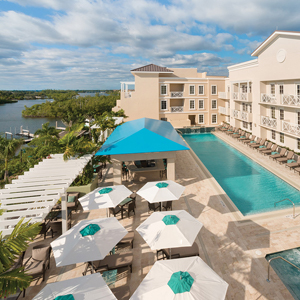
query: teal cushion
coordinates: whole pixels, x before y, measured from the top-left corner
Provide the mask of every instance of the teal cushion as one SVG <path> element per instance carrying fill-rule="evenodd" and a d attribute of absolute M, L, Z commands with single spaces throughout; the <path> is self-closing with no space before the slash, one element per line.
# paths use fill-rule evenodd
<path fill-rule="evenodd" d="M 245 136 L 240 136 L 240 138 L 245 138 Z"/>
<path fill-rule="evenodd" d="M 173 225 L 177 224 L 177 223 L 180 219 L 175 215 L 167 215 L 161 220 L 167 225 Z"/>
<path fill-rule="evenodd" d="M 172 290 L 174 293 L 175 294 L 189 292 L 193 284 L 194 280 L 192 276 L 187 272 L 184 272 L 181 271 L 173 273 L 169 281 L 168 280 L 168 285 Z"/>
<path fill-rule="evenodd" d="M 80 234 L 84 237 L 88 235 L 93 235 L 100 230 L 100 226 L 96 224 L 89 224 L 80 231 Z"/>
<path fill-rule="evenodd" d="M 114 189 L 110 188 L 103 188 L 98 192 L 101 194 L 105 194 L 109 193 Z"/>
<path fill-rule="evenodd" d="M 235 134 L 239 134 L 237 133 L 232 133 Z"/>
<path fill-rule="evenodd" d="M 271 155 L 274 155 L 279 154 L 279 153 L 275 151 L 276 152 L 271 152 Z"/>
<path fill-rule="evenodd" d="M 159 188 L 166 188 L 169 184 L 165 182 L 160 182 L 155 185 Z"/>
<path fill-rule="evenodd" d="M 70 203 L 74 202 L 76 197 L 77 196 L 68 196 L 67 202 Z"/>
<path fill-rule="evenodd" d="M 263 146 L 259 146 L 259 148 L 266 148 L 266 146 L 262 145 Z"/>
<path fill-rule="evenodd" d="M 71 294 L 67 294 L 67 295 L 58 296 L 53 300 L 75 300 L 73 295 Z"/>
<path fill-rule="evenodd" d="M 254 141 L 250 141 L 250 143 L 257 143 Z"/>
<path fill-rule="evenodd" d="M 287 160 L 287 163 L 292 163 L 297 162 L 295 160 L 291 159 L 292 160 Z"/>

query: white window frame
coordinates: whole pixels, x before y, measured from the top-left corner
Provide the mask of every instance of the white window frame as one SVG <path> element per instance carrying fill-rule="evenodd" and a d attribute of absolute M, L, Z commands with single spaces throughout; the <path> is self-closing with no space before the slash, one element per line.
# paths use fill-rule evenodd
<path fill-rule="evenodd" d="M 167 111 L 168 109 L 168 103 L 166 99 L 162 99 L 161 101 L 160 99 L 160 110 L 163 111 Z M 166 107 L 164 110 L 162 107 L 162 102 L 165 102 L 166 103 Z"/>
<path fill-rule="evenodd" d="M 284 84 L 282 83 L 278 83 L 278 94 L 280 95 L 284 95 Z M 281 93 L 281 87 L 282 85 L 282 89 L 283 93 Z"/>
<path fill-rule="evenodd" d="M 195 95 L 195 91 L 196 93 L 195 89 L 195 85 L 189 85 L 189 95 Z M 191 87 L 194 87 L 194 93 L 191 93 Z"/>
<path fill-rule="evenodd" d="M 218 122 L 217 114 L 211 114 L 211 124 L 215 124 L 219 123 Z M 216 122 L 214 123 L 213 122 L 213 116 L 217 117 L 216 118 Z"/>
<path fill-rule="evenodd" d="M 300 86 L 300 83 L 298 82 L 295 83 L 295 96 L 297 96 L 298 94 L 297 94 L 297 87 L 298 87 L 298 84 Z M 300 87 L 299 87 L 299 90 L 300 90 Z M 300 95 L 300 94 L 299 95 Z"/>
<path fill-rule="evenodd" d="M 217 85 L 211 85 L 211 95 L 218 95 L 216 94 L 218 94 L 217 90 Z M 215 87 L 216 89 L 216 93 L 214 94 L 213 91 L 213 87 Z"/>
<path fill-rule="evenodd" d="M 271 107 L 270 110 L 270 116 L 272 119 L 276 119 L 276 107 Z M 274 110 L 274 116 L 273 118 L 273 113 L 272 113 Z"/>
<path fill-rule="evenodd" d="M 274 141 L 276 141 L 276 131 L 275 130 L 271 130 L 271 135 L 270 139 Z M 273 138 L 273 132 L 275 136 L 275 138 Z"/>
<path fill-rule="evenodd" d="M 204 99 L 199 99 L 198 102 L 198 109 L 200 110 L 204 110 L 205 108 L 205 103 Z M 203 105 L 202 109 L 200 106 L 200 101 L 202 101 Z"/>
<path fill-rule="evenodd" d="M 284 144 L 285 138 L 285 134 L 281 132 L 280 133 L 279 137 L 279 141 L 283 146 Z M 283 142 L 281 141 L 281 137 L 283 137 Z"/>
<path fill-rule="evenodd" d="M 274 83 L 270 83 L 270 95 L 275 96 L 276 94 L 276 84 Z M 272 86 L 274 86 L 274 94 L 272 94 Z"/>
<path fill-rule="evenodd" d="M 218 107 L 218 103 L 217 99 L 212 99 L 211 102 L 211 108 L 212 110 L 216 110 Z M 216 101 L 216 106 L 214 109 L 213 106 L 213 101 Z"/>
<path fill-rule="evenodd" d="M 205 115 L 203 114 L 199 114 L 198 117 L 198 124 L 204 124 L 205 124 Z M 200 120 L 200 116 L 203 116 L 203 122 L 201 123 Z"/>
<path fill-rule="evenodd" d="M 300 150 L 300 138 L 297 138 L 296 141 L 296 148 L 299 152 Z"/>
<path fill-rule="evenodd" d="M 204 85 L 198 85 L 198 94 L 200 95 L 204 95 L 205 93 Z M 204 88 L 203 89 L 203 93 L 200 93 L 200 87 Z"/>
<path fill-rule="evenodd" d="M 285 116 L 285 112 L 284 108 L 280 108 L 279 111 L 279 120 L 283 120 L 285 119 L 284 116 Z M 283 110 L 283 119 L 281 117 L 281 113 Z"/>
<path fill-rule="evenodd" d="M 168 95 L 168 85 L 166 84 L 161 84 L 160 87 L 160 95 Z M 165 86 L 166 88 L 166 93 L 164 94 L 162 94 L 162 87 Z"/>
<path fill-rule="evenodd" d="M 190 99 L 189 102 L 189 110 L 195 110 L 196 108 L 195 103 L 195 99 Z M 191 104 L 193 101 L 194 105 L 193 104 L 194 108 L 191 108 Z"/>

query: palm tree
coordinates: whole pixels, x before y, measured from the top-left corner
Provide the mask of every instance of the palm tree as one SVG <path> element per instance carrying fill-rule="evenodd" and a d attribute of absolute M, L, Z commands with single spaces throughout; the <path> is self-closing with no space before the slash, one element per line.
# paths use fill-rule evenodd
<path fill-rule="evenodd" d="M 57 140 L 59 138 L 58 131 L 55 127 L 51 126 L 49 126 L 49 122 L 46 123 L 42 125 L 42 129 L 38 129 L 35 133 L 36 134 L 34 135 L 40 139 L 40 141 L 44 142 L 45 145 L 47 145 L 52 142 Z"/>
<path fill-rule="evenodd" d="M 24 218 L 18 222 L 10 236 L 3 237 L 1 232 L 0 234 L 0 298 L 7 297 L 8 295 L 16 293 L 18 288 L 21 290 L 27 288 L 30 284 L 32 279 L 30 275 L 26 274 L 23 267 L 18 268 L 12 270 L 11 268 L 15 261 L 21 253 L 27 249 L 29 241 L 32 241 L 40 231 L 40 224 L 38 223 L 30 224 L 30 220 L 23 223 Z"/>

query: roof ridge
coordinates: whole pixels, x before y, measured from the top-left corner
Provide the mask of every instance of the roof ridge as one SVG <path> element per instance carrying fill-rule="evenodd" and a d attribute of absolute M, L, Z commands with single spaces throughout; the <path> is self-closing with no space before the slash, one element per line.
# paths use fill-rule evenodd
<path fill-rule="evenodd" d="M 131 72 L 171 72 L 175 72 L 165 67 L 163 67 L 153 64 L 149 64 L 144 66 L 131 70 Z"/>

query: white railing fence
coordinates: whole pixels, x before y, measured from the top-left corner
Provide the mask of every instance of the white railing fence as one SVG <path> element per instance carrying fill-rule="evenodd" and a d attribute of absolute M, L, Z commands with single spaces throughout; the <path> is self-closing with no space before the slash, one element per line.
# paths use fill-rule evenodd
<path fill-rule="evenodd" d="M 288 105 L 296 106 L 300 106 L 300 95 L 281 95 L 281 104 Z"/>
<path fill-rule="evenodd" d="M 239 93 L 237 92 L 233 92 L 232 96 L 233 94 L 233 100 L 238 100 L 239 98 Z"/>
<path fill-rule="evenodd" d="M 275 104 L 277 103 L 277 99 L 276 99 L 275 95 L 261 94 L 261 102 L 264 103 L 268 103 Z"/>
<path fill-rule="evenodd" d="M 178 97 L 182 98 L 183 96 L 183 92 L 171 92 L 171 98 L 180 98 Z"/>
<path fill-rule="evenodd" d="M 300 125 L 284 121 L 282 121 L 282 131 L 285 132 L 295 135 L 300 136 Z"/>
<path fill-rule="evenodd" d="M 171 111 L 172 113 L 177 112 L 183 112 L 184 108 L 183 106 L 171 106 Z"/>
<path fill-rule="evenodd" d="M 275 119 L 265 116 L 261 116 L 261 125 L 269 127 L 276 129 L 277 127 L 277 119 Z"/>

